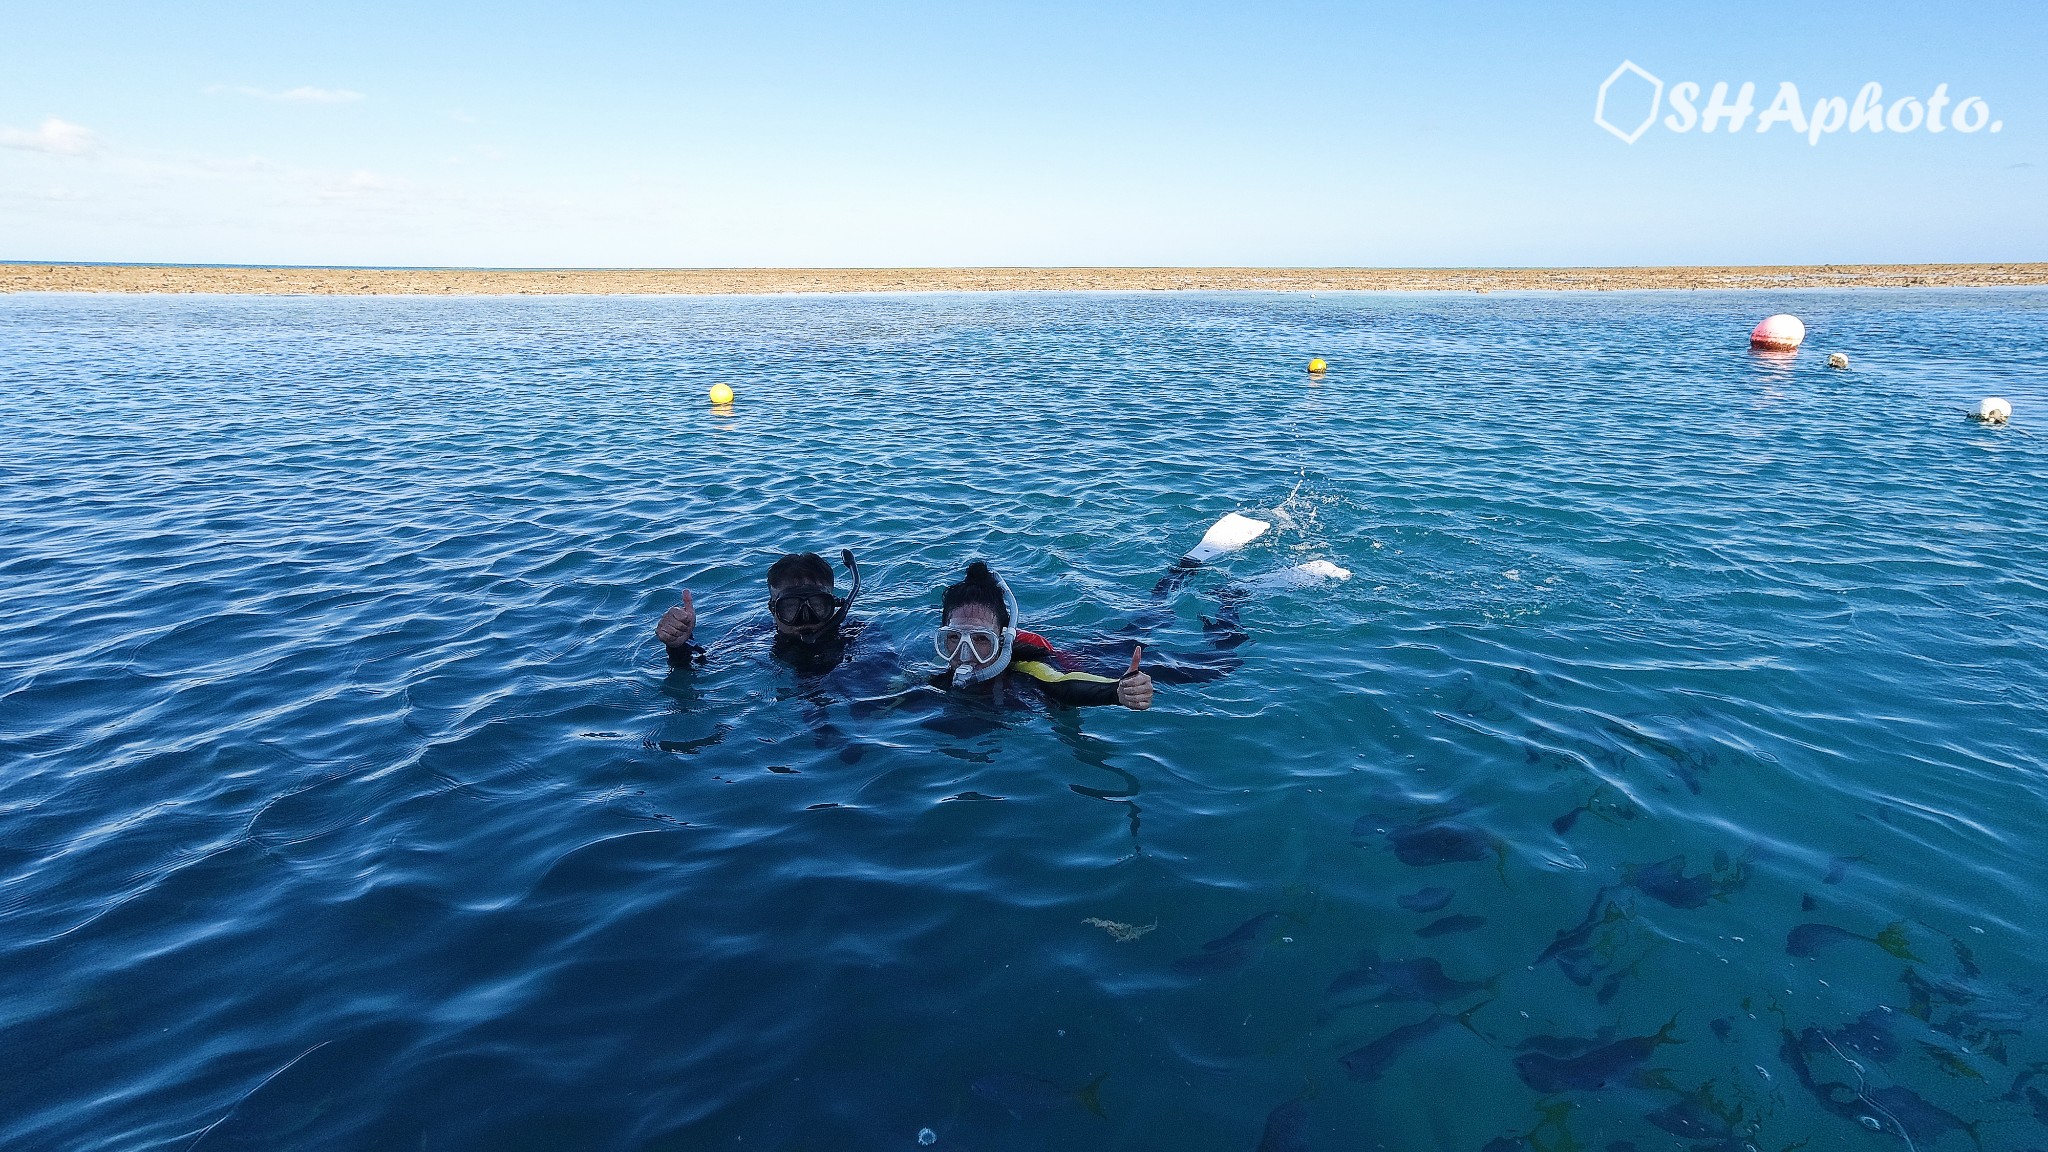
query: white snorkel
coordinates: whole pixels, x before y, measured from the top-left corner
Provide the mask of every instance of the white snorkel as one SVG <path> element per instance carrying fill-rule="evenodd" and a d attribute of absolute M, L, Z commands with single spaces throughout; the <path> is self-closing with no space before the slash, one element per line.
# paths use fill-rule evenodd
<path fill-rule="evenodd" d="M 990 574 L 1002 594 L 1005 613 L 1009 623 L 999 628 L 999 646 L 994 658 L 988 665 L 979 667 L 957 662 L 951 669 L 951 687 L 958 688 L 993 679 L 1007 669 L 1011 659 L 1019 611 L 1015 596 L 1005 580 L 991 570 Z"/>

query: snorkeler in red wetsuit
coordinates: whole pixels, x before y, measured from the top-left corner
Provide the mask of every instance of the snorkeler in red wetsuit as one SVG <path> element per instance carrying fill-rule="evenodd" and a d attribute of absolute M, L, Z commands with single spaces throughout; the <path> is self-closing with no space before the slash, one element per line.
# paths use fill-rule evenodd
<path fill-rule="evenodd" d="M 974 561 L 961 581 L 946 588 L 942 602 L 942 623 L 935 642 L 940 656 L 948 661 L 947 671 L 931 678 L 933 686 L 980 691 L 1000 691 L 1004 682 L 1015 681 L 1032 686 L 1053 702 L 1069 706 L 1118 705 L 1135 710 L 1149 709 L 1154 695 L 1152 677 L 1141 669 L 1142 646 L 1134 648 L 1127 672 L 1115 678 L 1065 668 L 1062 656 L 1041 636 L 1016 628 L 1016 601 L 1005 583 L 981 561 Z"/>

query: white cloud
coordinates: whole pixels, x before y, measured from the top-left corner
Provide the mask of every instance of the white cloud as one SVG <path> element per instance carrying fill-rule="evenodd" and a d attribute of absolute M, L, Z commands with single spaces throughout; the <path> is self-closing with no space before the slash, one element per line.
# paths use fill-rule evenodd
<path fill-rule="evenodd" d="M 54 117 L 45 120 L 38 130 L 31 132 L 10 128 L 0 128 L 0 146 L 63 155 L 83 155 L 91 151 L 95 144 L 94 135 L 88 128 Z"/>
<path fill-rule="evenodd" d="M 302 86 L 286 90 L 274 91 L 245 86 L 230 87 L 223 85 L 211 85 L 204 90 L 209 94 L 228 92 L 274 102 L 326 104 L 353 103 L 366 98 L 364 93 L 345 89 L 326 89 L 308 86 Z"/>

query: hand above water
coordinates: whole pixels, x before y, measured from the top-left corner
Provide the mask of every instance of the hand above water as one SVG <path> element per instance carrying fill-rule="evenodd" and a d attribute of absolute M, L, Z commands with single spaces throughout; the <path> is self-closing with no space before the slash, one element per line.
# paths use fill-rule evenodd
<path fill-rule="evenodd" d="M 1142 653 L 1142 645 L 1135 647 L 1128 671 L 1118 680 L 1117 697 L 1119 705 L 1135 710 L 1146 710 L 1152 705 L 1154 691 L 1151 676 L 1139 670 Z"/>
<path fill-rule="evenodd" d="M 692 593 L 687 589 L 682 592 L 681 604 L 667 610 L 657 623 L 656 636 L 662 643 L 671 648 L 686 644 L 691 640 L 696 622 Z"/>

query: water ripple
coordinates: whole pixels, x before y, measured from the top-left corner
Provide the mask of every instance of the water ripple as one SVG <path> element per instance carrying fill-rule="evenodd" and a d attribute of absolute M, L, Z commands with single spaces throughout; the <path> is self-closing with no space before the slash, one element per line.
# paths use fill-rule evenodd
<path fill-rule="evenodd" d="M 1 298 L 0 773 L 0 1144 L 79 1149 L 889 1147 L 931 1127 L 944 1147 L 1252 1148 L 1274 1107 L 1302 1100 L 1315 1147 L 1504 1148 L 1634 1145 L 2020 1147 L 2048 1142 L 2030 1077 L 2048 1062 L 2034 926 L 2043 922 L 2048 568 L 2041 292 L 1427 296 L 1114 295 L 451 300 L 13 297 Z M 1197 652 L 1225 581 L 1323 558 L 1353 571 L 1348 582 L 1269 588 L 1243 605 L 1242 665 L 1210 684 L 1165 685 L 1147 714 L 976 708 L 919 688 L 939 586 L 978 555 L 1011 577 L 1031 626 L 1068 644 L 1142 633 L 1154 654 Z M 861 553 L 866 655 L 820 680 L 800 680 L 758 651 L 762 569 L 787 546 Z M 1276 528 L 1131 633 L 1162 565 L 1226 511 L 1260 514 Z M 1613 1048 L 1604 1086 L 1541 1092 L 1515 1058 L 1644 1037 L 1650 1060 Z M 670 678 L 650 627 L 689 586 L 718 659 Z M 1790 307 L 1806 318 L 1813 347 L 1787 361 L 1740 348 L 1757 315 Z M 2012 399 L 2021 422 L 1986 430 L 1961 415 L 1983 394 Z M 720 380 L 740 394 L 729 414 L 702 403 Z"/>

